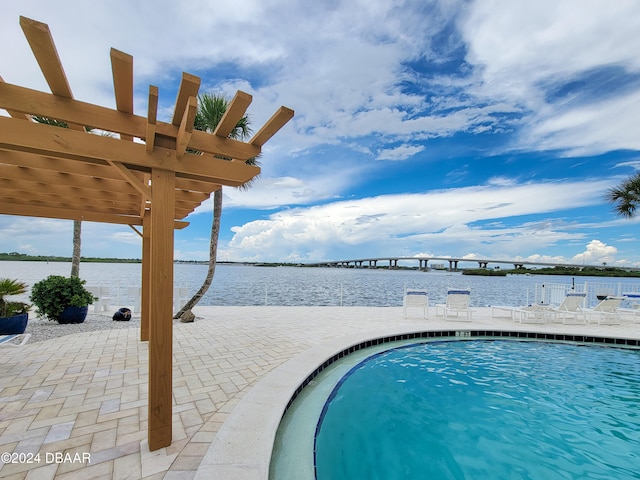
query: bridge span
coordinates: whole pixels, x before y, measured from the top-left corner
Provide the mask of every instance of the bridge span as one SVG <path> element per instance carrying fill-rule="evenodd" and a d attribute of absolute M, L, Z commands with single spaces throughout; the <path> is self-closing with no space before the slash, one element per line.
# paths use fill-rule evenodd
<path fill-rule="evenodd" d="M 539 262 L 515 260 L 477 259 L 464 258 L 442 257 L 412 256 L 396 256 L 392 257 L 364 258 L 358 259 L 342 260 L 321 262 L 305 264 L 307 266 L 321 266 L 343 268 L 378 268 L 378 262 L 388 262 L 388 269 L 397 269 L 399 261 L 408 262 L 418 262 L 418 269 L 422 271 L 430 270 L 429 261 L 444 262 L 446 263 L 432 264 L 431 269 L 442 269 L 452 271 L 457 271 L 460 262 L 477 263 L 478 268 L 488 268 L 488 264 L 504 264 L 513 265 L 513 269 L 520 269 L 526 266 L 547 267 L 554 267 L 559 266 L 579 268 L 590 267 L 597 268 L 603 265 L 585 265 L 544 262 Z M 448 268 L 441 267 L 448 262 Z"/>

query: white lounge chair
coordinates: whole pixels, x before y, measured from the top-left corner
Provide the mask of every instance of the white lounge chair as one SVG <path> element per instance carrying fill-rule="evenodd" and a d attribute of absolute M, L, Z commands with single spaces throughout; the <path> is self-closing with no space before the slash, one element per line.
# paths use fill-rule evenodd
<path fill-rule="evenodd" d="M 407 318 L 408 314 L 408 308 L 413 307 L 419 307 L 423 309 L 423 318 L 428 318 L 429 299 L 427 290 L 410 289 L 406 289 L 403 299 L 403 318 Z"/>
<path fill-rule="evenodd" d="M 512 316 L 514 321 L 521 323 L 546 323 L 550 321 L 554 312 L 551 306 L 539 304 L 534 304 L 523 307 L 513 309 Z"/>
<path fill-rule="evenodd" d="M 592 309 L 584 311 L 589 315 L 590 319 L 595 316 L 598 324 L 620 324 L 620 313 L 618 312 L 618 308 L 625 297 L 618 297 L 610 296 L 601 301 Z"/>
<path fill-rule="evenodd" d="M 0 337 L 0 347 L 6 346 L 11 347 L 20 347 L 26 344 L 32 334 L 26 334 L 22 333 L 24 334 L 20 334 L 2 335 Z"/>
<path fill-rule="evenodd" d="M 92 293 L 93 296 L 97 298 L 94 302 L 94 312 L 109 311 L 111 303 L 113 299 L 110 294 L 110 291 L 108 287 L 96 286 L 86 286 L 87 290 Z"/>
<path fill-rule="evenodd" d="M 449 320 L 450 314 L 455 314 L 455 319 L 462 321 L 471 321 L 472 311 L 469 306 L 470 298 L 470 290 L 449 290 L 447 294 L 446 304 L 436 304 L 436 315 L 438 315 L 440 310 L 444 320 Z M 465 315 L 465 318 L 460 317 L 461 313 Z"/>
<path fill-rule="evenodd" d="M 569 292 L 565 297 L 559 306 L 550 310 L 553 316 L 549 316 L 549 320 L 561 318 L 564 324 L 573 323 L 587 323 L 587 316 L 583 309 L 586 296 L 586 292 Z"/>
<path fill-rule="evenodd" d="M 629 316 L 632 321 L 636 322 L 640 321 L 640 292 L 629 292 L 621 294 L 629 301 L 631 308 L 618 308 L 618 313 L 622 315 Z"/>
<path fill-rule="evenodd" d="M 501 317 L 508 317 L 515 322 L 526 323 L 546 323 L 550 315 L 550 305 L 533 304 L 532 305 L 516 307 L 510 306 L 491 306 L 492 318 Z"/>

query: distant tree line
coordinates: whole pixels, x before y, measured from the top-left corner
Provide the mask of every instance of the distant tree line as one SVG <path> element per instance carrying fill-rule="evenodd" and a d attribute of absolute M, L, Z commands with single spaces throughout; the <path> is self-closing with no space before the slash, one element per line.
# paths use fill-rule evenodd
<path fill-rule="evenodd" d="M 631 271 L 620 268 L 612 267 L 599 267 L 587 266 L 583 267 L 561 266 L 541 268 L 532 269 L 526 268 L 493 270 L 487 269 L 465 269 L 462 273 L 468 275 L 491 276 L 504 276 L 508 274 L 519 275 L 527 274 L 530 275 L 553 275 L 576 276 L 618 277 L 640 277 L 640 272 L 636 271 Z"/>
<path fill-rule="evenodd" d="M 24 261 L 57 262 L 71 262 L 73 258 L 69 257 L 42 255 L 32 255 L 15 252 L 11 252 L 9 253 L 0 253 L 0 261 Z M 141 259 L 106 258 L 98 257 L 81 257 L 81 261 L 89 263 L 141 263 Z"/>

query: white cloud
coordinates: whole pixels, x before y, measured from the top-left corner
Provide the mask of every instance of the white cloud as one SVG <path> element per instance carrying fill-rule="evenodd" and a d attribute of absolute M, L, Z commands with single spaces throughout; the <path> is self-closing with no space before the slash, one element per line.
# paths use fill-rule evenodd
<path fill-rule="evenodd" d="M 640 123 L 640 90 L 611 100 L 603 101 L 562 112 L 554 112 L 539 119 L 526 134 L 526 142 L 542 149 L 567 149 L 571 155 L 594 155 L 612 150 L 631 149 L 640 149 L 640 137 L 627 126 Z"/>
<path fill-rule="evenodd" d="M 407 145 L 401 145 L 401 146 L 389 149 L 381 149 L 378 153 L 377 159 L 380 160 L 393 160 L 391 161 L 405 160 L 424 150 L 426 148 L 422 145 L 417 146 Z"/>
<path fill-rule="evenodd" d="M 438 254 L 463 255 L 482 246 L 482 255 L 516 255 L 523 251 L 530 251 L 563 240 L 583 238 L 581 233 L 569 233 L 550 224 L 523 224 L 511 227 L 489 224 L 481 227 L 477 222 L 563 210 L 569 203 L 573 208 L 599 203 L 599 195 L 609 184 L 605 181 L 582 182 L 573 182 L 471 187 L 408 195 L 386 195 L 356 200 L 339 201 L 324 205 L 286 210 L 273 214 L 267 219 L 253 221 L 233 228 L 235 235 L 225 250 L 227 256 L 239 259 L 255 256 L 270 256 L 274 258 L 322 260 L 343 250 L 350 251 L 357 245 L 359 252 L 373 254 L 378 250 L 388 253 L 407 246 L 415 250 L 421 250 L 426 247 Z"/>
<path fill-rule="evenodd" d="M 640 74 L 640 59 L 637 54 L 640 49 L 640 18 L 637 1 L 621 0 L 614 7 L 598 0 L 549 0 L 532 2 L 522 1 L 503 2 L 495 0 L 472 3 L 460 25 L 462 33 L 468 45 L 468 60 L 474 65 L 480 81 L 473 89 L 478 96 L 525 107 L 529 112 L 525 117 L 523 136 L 515 147 L 539 149 L 569 149 L 572 155 L 595 154 L 621 148 L 639 148 L 640 142 L 630 126 L 640 122 L 640 94 L 637 90 L 613 92 L 607 88 L 596 93 L 597 102 L 585 106 L 571 98 L 553 102 L 548 99 L 545 87 L 552 85 L 563 86 L 598 68 L 616 67 L 630 75 Z"/>
<path fill-rule="evenodd" d="M 589 242 L 586 246 L 586 251 L 576 255 L 571 259 L 571 263 L 592 265 L 605 263 L 610 265 L 617 261 L 615 257 L 618 252 L 618 248 L 608 245 L 599 240 L 595 239 Z"/>

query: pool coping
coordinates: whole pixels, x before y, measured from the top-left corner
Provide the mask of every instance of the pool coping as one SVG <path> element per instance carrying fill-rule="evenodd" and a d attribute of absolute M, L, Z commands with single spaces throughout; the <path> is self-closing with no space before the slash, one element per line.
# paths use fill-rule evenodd
<path fill-rule="evenodd" d="M 283 416 L 294 399 L 311 380 L 335 361 L 363 348 L 399 340 L 445 338 L 449 339 L 500 338 L 519 340 L 538 340 L 586 343 L 625 348 L 640 348 L 640 339 L 579 333 L 552 333 L 542 330 L 520 328 L 514 323 L 511 328 L 483 328 L 479 325 L 467 324 L 448 329 L 436 326 L 429 327 L 412 324 L 396 324 L 384 328 L 360 332 L 322 343 L 295 356 L 273 370 L 247 392 L 221 427 L 198 469 L 195 479 L 223 478 L 227 480 L 268 480 L 272 451 L 278 427 Z"/>

